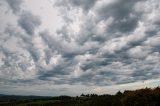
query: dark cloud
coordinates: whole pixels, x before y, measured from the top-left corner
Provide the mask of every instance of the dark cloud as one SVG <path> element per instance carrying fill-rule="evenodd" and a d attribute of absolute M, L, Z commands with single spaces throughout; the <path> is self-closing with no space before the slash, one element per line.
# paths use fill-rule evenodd
<path fill-rule="evenodd" d="M 34 34 L 35 30 L 39 25 L 40 27 L 41 22 L 40 17 L 36 16 L 31 13 L 27 11 L 23 11 L 22 14 L 21 14 L 19 19 L 18 20 L 18 25 L 23 29 L 24 29 L 27 34 L 32 35 Z"/>
<path fill-rule="evenodd" d="M 92 7 L 93 7 L 97 0 L 70 0 L 70 2 L 71 2 L 73 6 L 82 7 L 83 9 L 83 10 L 87 11 Z"/>
<path fill-rule="evenodd" d="M 134 7 L 137 2 L 139 2 L 139 0 L 133 0 L 135 1 L 129 0 L 118 0 L 120 1 L 115 1 L 109 4 L 103 5 L 101 6 L 103 7 L 98 8 L 97 11 L 99 19 L 102 20 L 100 19 L 106 20 L 111 17 L 112 19 L 113 17 L 113 20 L 111 24 L 110 24 L 108 28 L 110 29 L 107 29 L 109 32 L 116 33 L 116 31 L 122 32 L 122 33 L 126 32 L 130 32 L 134 30 L 136 27 L 140 17 L 141 17 L 139 13 L 138 15 L 134 10 Z"/>
<path fill-rule="evenodd" d="M 89 11 L 89 9 L 93 7 L 97 0 L 60 0 L 56 2 L 55 5 L 58 6 L 67 6 L 69 10 L 70 8 L 71 10 L 71 6 L 72 7 L 78 8 L 76 7 L 81 8 L 82 8 L 82 10 L 86 11 L 84 12 Z"/>
<path fill-rule="evenodd" d="M 23 1 L 21 0 L 6 0 L 6 1 L 11 9 L 12 9 L 13 13 L 16 14 L 20 12 L 21 10 L 21 5 Z"/>
<path fill-rule="evenodd" d="M 80 55 L 86 53 L 86 51 L 91 51 L 95 48 L 98 48 L 94 45 L 97 45 L 97 42 L 86 42 L 85 44 L 81 45 L 76 42 L 70 42 L 64 38 L 63 38 L 59 36 L 50 35 L 48 32 L 44 31 L 45 32 L 41 32 L 40 35 L 47 46 L 52 50 L 56 51 L 61 54 L 63 55 L 61 56 L 68 58 L 72 58 L 77 55 Z"/>
<path fill-rule="evenodd" d="M 139 71 L 136 71 L 132 74 L 132 76 L 134 78 L 134 80 L 139 80 L 139 81 L 142 81 L 142 80 L 148 80 L 148 79 L 156 79 L 156 78 L 159 78 L 159 75 L 160 73 L 158 71 L 154 71 L 154 69 L 151 68 L 151 69 L 148 69 L 148 70 L 146 69 L 145 70 L 139 70 Z M 152 70 L 152 71 L 149 71 L 149 70 Z M 135 79 L 136 78 L 136 79 Z"/>

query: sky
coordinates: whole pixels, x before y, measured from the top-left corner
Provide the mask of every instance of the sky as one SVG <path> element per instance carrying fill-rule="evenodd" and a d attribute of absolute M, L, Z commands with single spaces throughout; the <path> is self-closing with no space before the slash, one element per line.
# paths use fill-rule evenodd
<path fill-rule="evenodd" d="M 0 0 L 0 94 L 29 95 L 55 96 L 64 95 L 76 96 L 82 94 L 92 93 L 101 94 L 113 94 L 118 91 L 131 90 L 148 87 L 156 87 L 160 85 L 160 13 L 160 0 Z"/>

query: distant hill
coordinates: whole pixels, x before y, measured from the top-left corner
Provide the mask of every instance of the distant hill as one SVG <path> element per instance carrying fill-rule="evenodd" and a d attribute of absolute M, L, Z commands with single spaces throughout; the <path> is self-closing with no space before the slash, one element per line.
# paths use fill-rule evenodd
<path fill-rule="evenodd" d="M 26 100 L 35 99 L 39 99 L 50 98 L 52 97 L 46 96 L 36 96 L 32 95 L 28 96 L 16 95 L 10 95 L 0 94 L 0 100 Z"/>
<path fill-rule="evenodd" d="M 0 94 L 0 98 L 2 96 L 4 96 L 4 94 Z"/>

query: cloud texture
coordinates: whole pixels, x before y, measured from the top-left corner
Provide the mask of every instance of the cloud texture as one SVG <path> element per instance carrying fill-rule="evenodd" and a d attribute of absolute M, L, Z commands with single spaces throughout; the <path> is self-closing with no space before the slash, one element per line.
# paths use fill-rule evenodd
<path fill-rule="evenodd" d="M 7 86 L 17 85 L 18 86 L 33 85 L 36 89 L 36 85 L 44 85 L 48 90 L 50 85 L 58 86 L 63 90 L 59 90 L 59 95 L 63 91 L 68 92 L 72 91 L 68 90 L 70 86 L 88 86 L 91 90 L 94 85 L 95 86 L 101 87 L 132 83 L 148 80 L 158 79 L 160 75 L 160 21 L 159 17 L 160 7 L 160 0 L 154 0 L 104 0 L 58 0 L 53 3 L 53 9 L 56 8 L 60 16 L 63 20 L 63 24 L 61 28 L 56 29 L 56 32 L 52 32 L 41 28 L 43 24 L 41 17 L 22 7 L 27 1 L 23 2 L 20 0 L 7 0 L 5 1 L 1 1 L 1 12 L 6 7 L 11 10 L 8 14 L 16 15 L 15 24 L 7 24 L 4 31 L 0 33 L 0 85 Z M 52 20 L 47 20 L 51 22 L 52 24 Z M 78 92 L 73 92 L 75 94 Z"/>

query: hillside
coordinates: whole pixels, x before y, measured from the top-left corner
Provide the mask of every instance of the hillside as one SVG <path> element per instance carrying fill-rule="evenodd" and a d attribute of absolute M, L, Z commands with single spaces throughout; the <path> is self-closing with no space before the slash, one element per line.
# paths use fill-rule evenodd
<path fill-rule="evenodd" d="M 160 89 L 158 86 L 157 88 L 151 89 L 150 88 L 140 89 L 132 91 L 127 90 L 122 93 L 120 91 L 118 92 L 114 95 L 104 94 L 105 95 L 89 94 L 83 94 L 80 96 L 74 97 L 66 96 L 52 97 L 48 97 L 30 96 L 18 96 L 0 95 L 0 106 L 160 106 Z"/>

